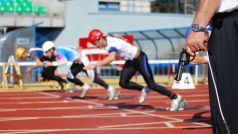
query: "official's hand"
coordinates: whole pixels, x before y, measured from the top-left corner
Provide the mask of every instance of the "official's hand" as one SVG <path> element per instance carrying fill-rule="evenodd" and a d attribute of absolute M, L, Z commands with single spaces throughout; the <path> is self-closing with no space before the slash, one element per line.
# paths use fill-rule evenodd
<path fill-rule="evenodd" d="M 186 38 L 185 47 L 186 51 L 189 55 L 194 56 L 197 51 L 206 51 L 206 47 L 204 43 L 205 42 L 207 42 L 208 38 L 208 33 L 200 32 L 195 32 L 191 31 L 187 39 Z"/>

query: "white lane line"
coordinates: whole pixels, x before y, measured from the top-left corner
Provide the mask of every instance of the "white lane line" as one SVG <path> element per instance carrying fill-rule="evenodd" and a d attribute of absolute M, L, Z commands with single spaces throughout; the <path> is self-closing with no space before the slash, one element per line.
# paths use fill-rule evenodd
<path fill-rule="evenodd" d="M 0 100 L 18 100 L 25 99 L 23 100 L 30 99 L 52 99 L 52 97 L 55 98 L 61 98 L 61 96 L 53 94 L 41 92 L 32 92 L 34 93 L 43 95 L 47 95 L 45 96 L 39 96 L 41 97 L 35 96 L 30 96 L 32 97 L 27 96 L 23 97 L 0 97 Z M 48 97 L 49 96 L 51 97 Z"/>
<path fill-rule="evenodd" d="M 28 120 L 35 120 L 41 118 L 39 117 L 8 117 L 6 118 L 0 118 L 0 122 L 5 121 L 16 121 L 21 120 L 19 121 Z"/>
<path fill-rule="evenodd" d="M 40 116 L 34 117 L 0 117 L 0 121 L 9 121 L 24 120 L 29 120 L 50 119 L 65 119 L 69 118 L 67 119 L 75 118 L 73 119 L 78 118 L 110 118 L 114 117 L 117 118 L 123 116 L 121 115 L 126 115 L 131 113 L 124 113 L 118 112 L 120 113 L 112 113 L 96 114 L 92 114 L 76 115 L 60 116 L 50 116 L 38 117 Z M 130 116 L 130 118 L 141 117 L 143 116 Z"/>
<path fill-rule="evenodd" d="M 162 118 L 171 120 L 181 122 L 183 122 L 183 120 L 181 119 L 170 117 L 165 116 L 161 115 L 154 114 L 146 112 L 139 111 L 127 109 L 121 109 L 121 110 L 133 113 L 146 115 L 149 116 Z M 71 98 L 67 98 L 70 100 L 81 102 L 87 103 L 93 105 L 105 107 L 114 109 L 118 109 L 118 107 L 114 106 L 106 106 L 100 103 L 90 101 L 86 100 L 75 100 Z M 53 95 L 48 93 L 43 93 L 46 95 L 52 96 L 56 98 L 60 98 L 62 96 L 57 95 Z M 203 123 L 193 123 L 195 124 L 202 125 L 198 127 L 207 126 L 207 124 Z M 107 126 L 102 126 L 105 127 Z"/>
<path fill-rule="evenodd" d="M 22 130 L 25 132 L 20 132 L 18 131 L 20 130 L 15 130 L 18 132 L 14 132 L 11 129 L 9 132 L 13 132 L 13 133 L 6 133 L 9 134 L 25 134 L 32 133 L 43 132 L 41 133 L 47 132 L 51 132 L 56 131 L 54 132 L 65 131 L 80 131 L 85 130 L 85 131 L 89 130 L 88 131 L 94 130 L 98 131 L 96 130 L 104 130 L 106 129 L 98 129 L 92 128 L 86 129 L 88 128 L 85 128 L 81 129 L 47 129 L 49 130 L 45 129 L 36 129 L 32 131 L 24 130 Z M 135 127 L 128 128 L 122 127 L 124 128 L 107 128 L 106 130 L 131 130 L 136 129 L 134 130 L 143 129 L 166 129 L 169 127 L 145 127 L 139 128 L 137 127 L 133 128 Z M 149 115 L 150 116 L 161 117 L 153 114 L 148 114 L 148 112 L 142 112 L 134 110 L 130 110 L 122 109 L 120 110 L 128 111 L 128 113 L 136 113 L 143 114 L 147 116 Z M 77 100 L 72 100 L 74 101 L 83 102 L 93 104 L 99 106 L 103 106 L 108 108 L 112 108 L 115 109 L 115 105 L 114 107 L 112 106 L 106 106 L 102 104 L 89 101 Z M 175 127 L 178 128 L 196 128 L 209 127 L 211 126 L 206 124 L 206 127 L 205 125 L 201 126 L 189 126 Z M 62 96 L 54 95 L 53 95 L 54 97 L 59 98 Z M 117 106 L 116 108 L 118 109 Z M 182 121 L 177 121 L 180 122 Z M 24 131 L 29 131 L 27 132 Z M 75 118 L 74 116 L 73 118 Z M 4 130 L 3 131 L 4 133 Z"/>
<path fill-rule="evenodd" d="M 18 110 L 14 109 L 0 109 L 0 112 L 16 112 Z"/>
<path fill-rule="evenodd" d="M 148 116 L 142 115 L 129 115 L 132 113 L 122 113 L 118 112 L 120 113 L 113 113 L 97 114 L 92 114 L 76 115 L 60 116 L 50 116 L 38 117 L 40 116 L 35 117 L 31 116 L 33 117 L 0 117 L 0 121 L 2 122 L 4 121 L 8 121 L 25 120 L 32 120 L 49 119 L 65 119 L 76 118 L 74 119 L 79 118 L 90 118 L 88 119 L 93 118 L 93 119 L 98 118 L 119 118 L 123 117 L 130 118 L 149 117 Z M 188 121 L 192 123 L 195 122 L 207 121 L 209 119 L 190 119 L 192 120 Z M 189 117 L 193 115 L 191 115 L 180 115 L 180 117 Z M 176 121 L 170 121 L 173 122 L 178 122 Z M 177 115 L 172 115 L 175 116 Z"/>
<path fill-rule="evenodd" d="M 48 100 L 50 101 L 41 101 L 33 102 L 35 101 L 29 102 L 31 101 L 25 102 L 0 102 L 0 105 L 7 105 L 14 104 L 12 105 L 18 104 L 20 105 L 23 104 L 21 105 L 26 104 L 54 104 L 61 103 L 59 104 L 63 103 L 67 103 L 70 101 L 66 100 L 58 101 Z M 79 103 L 77 102 L 70 102 L 73 103 Z"/>
<path fill-rule="evenodd" d="M 25 100 L 30 99 L 32 100 L 33 99 L 52 99 L 52 97 L 9 97 L 11 98 L 7 97 L 1 97 L 0 100 L 23 100 L 21 99 Z"/>
<path fill-rule="evenodd" d="M 18 130 L 0 130 L 0 133 L 3 134 L 27 134 L 38 133 L 57 132 L 59 133 L 65 131 L 98 131 L 115 130 L 113 131 L 118 130 L 119 132 L 119 130 L 123 131 L 124 130 L 153 130 L 164 129 L 168 129 L 168 127 L 161 127 L 155 126 L 157 127 L 131 127 L 115 128 L 75 128 L 69 129 L 71 128 L 65 129 L 26 129 Z M 170 129 L 187 129 L 192 128 L 190 129 L 201 128 L 209 128 L 212 126 L 208 125 L 206 126 L 180 126 L 172 128 Z"/>
<path fill-rule="evenodd" d="M 165 116 L 175 116 L 178 117 L 176 116 L 183 117 L 190 117 L 194 115 L 194 113 L 192 114 L 162 114 Z M 202 114 L 205 116 L 210 116 L 210 113 L 205 113 L 207 114 Z"/>
<path fill-rule="evenodd" d="M 170 122 L 165 122 L 165 125 L 169 128 L 174 128 L 175 126 Z"/>
<path fill-rule="evenodd" d="M 153 122 L 139 123 L 126 124 L 116 125 L 101 126 L 97 127 L 100 128 L 113 128 L 128 127 L 138 126 L 153 125 L 160 124 L 164 124 L 168 123 L 168 124 L 170 123 L 162 121 L 160 122 Z M 176 123 L 179 121 L 171 121 L 170 124 L 172 123 Z M 171 125 L 169 126 L 173 126 L 173 127 L 175 126 Z"/>
<path fill-rule="evenodd" d="M 29 102 L 0 102 L 0 105 L 12 105 L 10 104 L 14 105 L 18 104 L 19 105 L 36 104 L 55 104 L 70 103 L 79 103 L 81 102 L 67 100 L 64 100 L 60 101 L 45 101 Z M 187 103 L 204 102 L 209 102 L 209 100 L 186 100 Z M 157 102 L 159 101 L 157 100 L 155 100 L 150 97 L 148 97 L 148 99 L 150 103 Z M 11 109 L 0 109 L 0 112 L 5 111 L 15 111 L 17 110 Z M 168 103 L 170 103 L 170 101 L 164 100 L 166 101 L 162 101 L 167 104 Z M 90 109 L 94 108 L 92 106 L 88 106 L 89 110 Z M 209 110 L 209 105 L 205 106 L 208 107 Z M 145 104 L 147 104 L 146 102 Z"/>
<path fill-rule="evenodd" d="M 147 116 L 158 117 L 167 119 L 171 120 L 180 121 L 182 122 L 184 120 L 180 119 L 179 119 L 171 117 L 164 116 L 150 113 L 148 112 L 139 111 L 127 109 L 120 109 L 121 110 L 133 113 L 147 115 Z M 100 103 L 88 101 L 89 100 L 75 100 L 73 101 L 78 101 L 87 103 L 96 105 L 101 106 L 107 107 L 113 109 L 119 109 L 118 107 L 114 106 L 106 106 Z"/>
<path fill-rule="evenodd" d="M 170 117 L 161 115 L 153 114 L 152 113 L 139 111 L 127 109 L 120 109 L 122 110 L 133 113 L 141 114 L 149 116 L 162 118 L 176 121 L 183 122 L 183 120 L 181 119 Z M 118 109 L 118 107 L 114 106 L 106 106 L 100 103 L 90 101 L 86 100 L 73 100 L 72 98 L 73 101 L 77 101 L 91 104 L 93 105 L 102 106 L 114 109 Z M 203 123 L 197 123 L 193 122 L 191 123 L 203 126 L 207 126 L 207 124 Z M 70 97 L 69 99 L 71 99 Z"/>
<path fill-rule="evenodd" d="M 30 111 L 35 110 L 39 111 L 50 110 L 69 110 L 73 109 L 71 110 L 78 109 L 89 109 L 88 106 L 79 106 L 65 107 L 61 106 L 63 107 L 54 107 L 40 108 L 0 108 L 0 112 L 13 111 Z M 107 109 L 104 107 L 105 108 L 101 107 L 96 107 L 95 105 L 94 109 Z"/>
<path fill-rule="evenodd" d="M 56 98 L 61 98 L 61 96 L 49 93 L 43 92 L 33 92 L 35 93 L 44 95 L 49 96 Z"/>
<path fill-rule="evenodd" d="M 95 107 L 91 105 L 90 106 L 89 104 L 88 109 L 93 109 Z"/>
<path fill-rule="evenodd" d="M 209 100 L 207 99 L 195 100 L 186 100 L 188 99 L 184 100 L 187 102 L 209 102 Z"/>
<path fill-rule="evenodd" d="M 152 114 L 153 113 L 139 111 L 127 109 L 120 109 L 122 110 L 133 113 L 141 114 L 149 116 L 162 118 L 176 121 L 183 122 L 183 119 L 174 118 L 170 116 L 170 117 L 162 115 Z M 73 101 L 78 101 L 87 103 L 97 105 L 101 105 L 99 106 L 104 105 L 96 102 L 92 102 L 87 100 L 75 100 Z M 207 126 L 207 124 L 205 123 L 191 122 L 194 124 L 196 124 L 202 126 Z M 116 109 L 118 109 L 118 107 L 114 106 L 104 106 L 106 107 Z"/>
<path fill-rule="evenodd" d="M 170 117 L 160 115 L 154 114 L 147 112 L 138 111 L 134 110 L 126 109 L 121 109 L 121 110 L 133 113 L 141 114 L 149 116 L 162 118 L 171 120 L 183 122 L 183 120 L 181 119 Z M 114 106 L 106 106 L 100 103 L 90 101 L 86 100 L 74 100 L 71 98 L 69 98 L 70 100 L 82 102 L 87 103 L 93 105 L 100 106 L 104 107 L 102 106 L 107 107 L 113 109 L 118 109 L 118 107 Z M 61 96 L 55 95 L 53 95 L 54 97 L 58 97 L 58 98 Z M 52 95 L 51 94 L 47 93 L 44 95 L 48 95 L 52 96 Z"/>
<path fill-rule="evenodd" d="M 121 113 L 121 117 L 126 117 L 129 116 L 125 113 Z M 131 117 L 131 116 L 130 115 L 130 117 Z"/>
<path fill-rule="evenodd" d="M 209 96 L 208 92 L 207 94 L 195 94 L 183 95 L 183 97 L 184 97 L 187 98 L 185 97 L 193 98 L 200 97 L 198 98 L 203 97 L 208 97 Z M 156 95 L 154 94 L 154 95 L 149 97 L 154 98 L 166 98 L 168 97 Z"/>
<path fill-rule="evenodd" d="M 148 116 L 132 116 L 128 117 L 121 114 L 115 115 L 111 114 L 109 115 L 101 115 L 97 116 L 93 115 L 94 116 L 89 115 L 85 116 L 78 115 L 66 116 L 53 116 L 37 117 L 16 117 L 4 118 L 0 118 L 0 122 L 18 121 L 29 120 L 34 120 L 49 119 L 72 119 L 70 118 L 77 119 L 82 118 L 86 119 L 84 118 L 93 119 L 91 118 L 95 119 L 97 118 L 98 119 L 103 118 L 101 119 L 110 118 L 120 118 L 118 117 L 123 118 L 121 117 L 125 118 L 123 117 L 130 118 L 139 118 L 143 117 L 144 118 Z"/>
<path fill-rule="evenodd" d="M 190 100 L 186 99 L 184 100 L 187 102 L 192 102 L 190 103 L 195 102 L 209 102 L 209 100 L 208 99 L 194 100 L 188 99 Z M 158 102 L 158 99 L 153 98 L 149 97 L 148 96 L 147 102 L 149 99 L 149 102 Z M 169 103 L 171 102 L 167 100 L 165 100 L 162 102 Z M 161 101 L 161 100 L 160 99 L 160 101 Z"/>
<path fill-rule="evenodd" d="M 206 97 L 206 99 L 202 98 L 204 99 L 202 99 L 204 102 L 209 101 L 208 95 L 209 96 L 208 94 L 201 94 L 197 95 L 183 95 L 183 96 L 185 99 L 188 98 L 190 99 L 188 100 L 192 100 L 190 98 L 191 98 L 195 99 L 196 100 L 200 100 L 201 97 Z M 167 97 L 153 94 L 153 95 L 148 96 L 149 99 L 166 99 L 167 101 Z M 195 98 L 199 98 L 197 99 Z"/>
<path fill-rule="evenodd" d="M 184 95 L 182 96 L 189 97 L 208 97 L 210 95 L 207 93 L 205 94 L 194 94 Z"/>
<path fill-rule="evenodd" d="M 206 90 L 201 89 L 195 90 L 197 89 L 193 90 L 174 90 L 170 88 L 168 88 L 174 91 L 175 91 L 180 94 L 180 93 L 184 93 L 184 94 L 193 92 L 191 93 L 208 93 L 209 92 L 208 88 L 208 86 Z"/>

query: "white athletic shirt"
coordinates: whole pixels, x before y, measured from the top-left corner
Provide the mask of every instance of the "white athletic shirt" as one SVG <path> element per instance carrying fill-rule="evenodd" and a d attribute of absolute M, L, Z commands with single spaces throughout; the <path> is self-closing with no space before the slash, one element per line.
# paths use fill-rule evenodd
<path fill-rule="evenodd" d="M 138 49 L 137 47 L 132 45 L 124 40 L 116 37 L 107 36 L 106 38 L 107 42 L 107 45 L 105 49 L 109 52 L 109 53 L 113 51 L 117 52 L 117 56 L 125 59 L 126 60 L 133 60 L 136 55 Z"/>
<path fill-rule="evenodd" d="M 221 4 L 217 12 L 228 12 L 232 11 L 236 9 L 238 9 L 238 0 L 221 0 Z"/>

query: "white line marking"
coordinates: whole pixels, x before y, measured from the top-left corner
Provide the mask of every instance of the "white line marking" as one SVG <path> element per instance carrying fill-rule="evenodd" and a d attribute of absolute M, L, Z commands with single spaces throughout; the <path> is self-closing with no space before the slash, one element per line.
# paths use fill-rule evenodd
<path fill-rule="evenodd" d="M 44 119 L 63 119 L 61 118 L 65 119 L 70 118 L 68 119 L 73 118 L 113 118 L 111 117 L 121 118 L 121 115 L 124 114 L 126 115 L 130 113 L 124 113 L 118 112 L 120 113 L 112 113 L 96 114 L 90 114 L 76 115 L 60 116 L 51 116 L 37 117 L 39 116 L 35 117 L 0 117 L 0 121 L 9 121 L 24 120 L 29 120 Z M 141 116 L 130 116 L 131 118 L 138 117 L 143 117 Z"/>
<path fill-rule="evenodd" d="M 52 97 L 1 97 L 0 100 L 19 100 L 24 99 L 22 100 L 33 99 L 52 99 Z"/>
<path fill-rule="evenodd" d="M 24 120 L 28 120 L 45 119 L 60 119 L 64 118 L 65 119 L 70 118 L 68 119 L 73 118 L 94 118 L 92 119 L 99 118 L 113 118 L 111 117 L 118 118 L 124 117 L 131 118 L 146 117 L 148 116 L 142 115 L 130 115 L 130 113 L 106 113 L 104 114 L 92 114 L 76 115 L 60 116 L 51 116 L 37 117 L 39 116 L 35 117 L 0 117 L 0 121 L 7 121 Z M 205 121 L 209 119 L 192 119 L 188 122 L 194 123 L 193 122 L 197 121 L 197 122 L 201 121 Z M 188 117 L 192 116 L 192 114 L 190 115 L 173 115 L 171 116 L 176 116 L 185 117 L 190 116 Z M 173 122 L 178 122 L 176 121 L 170 121 Z M 131 116 L 128 116 L 129 115 Z"/>
<path fill-rule="evenodd" d="M 77 106 L 73 107 L 75 106 L 69 107 L 65 107 L 61 106 L 63 107 L 55 107 L 41 108 L 7 108 L 3 109 L 5 108 L 0 109 L 0 112 L 11 111 L 29 111 L 36 110 L 40 111 L 49 110 L 68 110 L 73 109 L 71 110 L 76 109 L 89 109 L 88 106 Z M 99 109 L 107 109 L 104 107 L 94 107 L 96 110 L 96 108 Z"/>
<path fill-rule="evenodd" d="M 94 106 L 90 105 L 89 104 L 88 109 L 93 109 L 93 107 Z"/>
<path fill-rule="evenodd" d="M 133 127 L 138 126 L 152 125 L 157 124 L 165 124 L 169 122 L 160 121 L 162 122 L 153 122 L 139 123 L 127 124 L 115 125 L 101 126 L 97 127 L 100 128 L 114 128 L 127 127 L 131 127 L 135 126 Z M 179 121 L 171 121 L 171 123 L 174 122 L 181 122 Z"/>
<path fill-rule="evenodd" d="M 56 98 L 61 98 L 61 96 L 49 93 L 41 92 L 33 92 L 36 93 L 49 96 Z"/>
<path fill-rule="evenodd" d="M 133 113 L 142 114 L 149 116 L 162 118 L 172 120 L 183 122 L 183 120 L 181 119 L 170 117 L 161 115 L 153 114 L 146 112 L 139 111 L 127 109 L 120 109 L 122 110 Z M 100 106 L 104 106 L 104 105 L 100 103 L 90 101 L 86 100 L 88 101 L 84 100 L 75 100 L 73 101 L 78 101 L 87 103 L 96 105 Z M 193 122 L 191 123 L 203 126 L 207 126 L 207 124 L 205 123 L 197 123 Z M 118 109 L 118 107 L 114 106 L 105 106 L 106 107 L 114 109 Z"/>
<path fill-rule="evenodd" d="M 20 105 L 27 104 L 54 104 L 61 103 L 59 104 L 63 103 L 67 103 L 70 101 L 66 100 L 62 100 L 64 101 L 44 101 L 30 102 L 0 102 L 0 105 L 7 105 L 14 104 L 12 105 L 18 104 L 22 104 Z M 73 103 L 79 103 L 77 102 L 70 102 Z"/>
<path fill-rule="evenodd" d="M 147 112 L 134 110 L 126 109 L 120 109 L 129 113 L 140 114 L 148 116 L 157 117 L 171 120 L 173 121 L 165 122 L 160 122 L 162 123 L 179 122 L 183 122 L 183 120 L 181 119 L 170 117 L 162 115 L 159 115 Z M 38 131 L 42 132 L 43 131 L 69 131 L 82 130 L 86 130 L 88 129 L 86 128 L 82 129 L 37 129 L 33 130 L 30 132 L 18 132 L 22 130 L 16 130 L 15 133 L 12 129 L 10 132 L 14 132 L 10 134 L 30 133 Z M 142 129 L 159 129 L 166 128 L 166 129 L 169 127 L 139 127 L 133 128 L 135 127 L 127 128 L 129 127 L 117 128 L 108 128 L 109 126 L 98 126 L 101 128 L 107 128 L 106 130 L 114 130 L 137 129 L 135 130 Z M 118 109 L 118 107 L 114 106 L 106 106 L 102 104 L 99 103 L 86 100 L 73 100 L 72 98 L 68 98 L 67 100 L 71 100 L 79 102 L 83 102 L 88 104 L 95 105 L 99 107 L 103 107 L 113 109 Z M 195 123 L 193 124 L 198 124 L 202 126 L 189 126 L 175 127 L 174 125 L 174 128 L 194 128 L 210 127 L 210 125 L 203 123 Z M 48 93 L 37 93 L 42 94 L 49 96 L 57 98 L 61 98 L 61 96 L 56 95 Z M 88 130 L 102 130 L 100 129 L 90 128 Z M 128 126 L 128 124 L 123 124 L 120 126 Z M 68 118 L 71 116 L 65 116 L 64 117 Z M 22 131 L 26 131 L 28 130 L 24 130 Z M 38 118 L 35 119 L 39 119 L 39 116 Z M 75 117 L 76 116 L 72 117 L 75 118 Z M 43 98 L 45 97 L 40 97 Z M 170 125 L 172 125 L 171 123 Z M 102 129 L 104 130 L 106 129 Z"/>
<path fill-rule="evenodd" d="M 127 114 L 125 113 L 121 113 L 121 117 L 127 117 Z"/>
<path fill-rule="evenodd" d="M 83 128 L 61 129 L 30 129 L 14 130 L 0 130 L 0 132 L 5 132 L 7 134 L 26 134 L 31 133 L 29 134 L 36 133 L 52 132 L 56 132 L 71 131 L 97 131 L 114 130 L 123 130 L 121 131 L 126 130 L 146 130 L 150 129 L 148 130 L 154 129 L 152 130 L 164 129 L 168 129 L 168 127 L 161 127 L 155 126 L 157 127 L 131 127 L 115 128 Z M 185 126 L 173 127 L 176 129 L 180 128 L 182 129 L 186 128 L 187 129 L 192 128 L 190 129 L 195 128 L 209 128 L 212 126 L 208 125 L 206 126 Z M 171 129 L 173 129 L 172 127 Z"/>
<path fill-rule="evenodd" d="M 173 122 L 165 122 L 165 125 L 169 127 L 167 128 L 174 128 L 175 126 L 171 123 Z"/>

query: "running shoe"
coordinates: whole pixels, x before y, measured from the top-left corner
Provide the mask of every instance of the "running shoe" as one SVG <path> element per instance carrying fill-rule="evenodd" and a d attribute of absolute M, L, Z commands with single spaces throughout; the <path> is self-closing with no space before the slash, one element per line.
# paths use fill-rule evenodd
<path fill-rule="evenodd" d="M 185 100 L 179 95 L 178 94 L 176 99 L 172 99 L 171 104 L 170 111 L 173 111 L 184 110 L 185 102 Z"/>
<path fill-rule="evenodd" d="M 80 96 L 82 98 L 84 98 L 90 89 L 92 87 L 87 84 L 84 84 L 82 88 L 83 88 L 82 92 Z"/>

